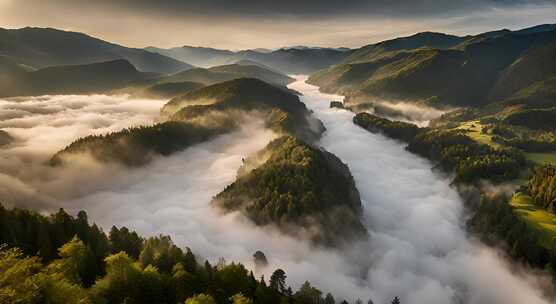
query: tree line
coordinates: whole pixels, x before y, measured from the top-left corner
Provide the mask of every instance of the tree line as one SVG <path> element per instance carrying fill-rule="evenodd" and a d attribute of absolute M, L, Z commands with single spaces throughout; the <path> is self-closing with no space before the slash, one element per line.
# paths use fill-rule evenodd
<path fill-rule="evenodd" d="M 295 292 L 287 284 L 285 271 L 276 269 L 267 282 L 263 276 L 258 278 L 241 263 L 228 263 L 221 258 L 214 266 L 208 261 L 201 262 L 188 247 L 184 251 L 174 244 L 169 236 L 160 236 L 144 238 L 124 227 L 118 228 L 114 226 L 107 235 L 95 224 L 89 225 L 86 213 L 82 211 L 74 218 L 61 209 L 56 213 L 46 216 L 28 210 L 15 208 L 10 210 L 0 206 L 0 296 L 0 303 L 78 303 L 82 304 L 127 303 L 176 303 L 199 304 L 223 303 L 246 304 L 266 303 L 335 304 L 337 300 L 329 293 L 325 295 L 307 281 Z M 263 252 L 257 252 L 255 258 L 262 260 Z"/>
<path fill-rule="evenodd" d="M 527 191 L 537 204 L 551 212 L 556 214 L 556 167 L 552 165 L 545 165 L 533 169 L 531 177 L 527 185 Z"/>

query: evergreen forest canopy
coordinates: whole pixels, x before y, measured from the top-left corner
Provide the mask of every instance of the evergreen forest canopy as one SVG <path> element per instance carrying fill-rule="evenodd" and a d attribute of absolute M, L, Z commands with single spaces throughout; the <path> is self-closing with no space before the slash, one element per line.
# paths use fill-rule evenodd
<path fill-rule="evenodd" d="M 0 205 L 0 261 L 0 302 L 5 303 L 204 303 L 301 303 L 306 304 L 337 303 L 330 293 L 325 295 L 307 281 L 295 293 L 287 283 L 287 274 L 281 269 L 275 270 L 270 278 L 257 278 L 240 263 L 229 263 L 222 259 L 213 265 L 208 261 L 203 261 L 187 247 L 185 251 L 175 245 L 168 236 L 161 236 L 145 238 L 124 227 L 118 228 L 113 226 L 108 235 L 94 224 L 90 225 L 85 211 L 80 211 L 75 219 L 62 209 L 48 216 L 41 215 L 33 211 L 17 208 L 9 210 Z"/>

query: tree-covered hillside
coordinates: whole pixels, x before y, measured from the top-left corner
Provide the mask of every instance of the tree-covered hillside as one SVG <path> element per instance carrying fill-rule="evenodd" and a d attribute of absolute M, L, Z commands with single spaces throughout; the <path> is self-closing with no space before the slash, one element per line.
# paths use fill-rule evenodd
<path fill-rule="evenodd" d="M 50 164 L 61 164 L 65 156 L 80 153 L 88 153 L 97 159 L 103 161 L 118 161 L 130 166 L 138 166 L 149 162 L 153 157 L 170 154 L 184 149 L 192 145 L 209 140 L 216 136 L 235 130 L 247 120 L 260 118 L 264 120 L 267 127 L 279 132 L 292 134 L 309 141 L 317 139 L 324 130 L 321 122 L 315 119 L 296 95 L 284 88 L 277 87 L 256 79 L 237 79 L 190 91 L 181 97 L 170 100 L 161 111 L 167 116 L 168 121 L 150 126 L 135 127 L 108 134 L 88 136 L 77 140 L 53 156 Z"/>
<path fill-rule="evenodd" d="M 262 51 L 257 49 L 249 50 L 233 51 L 199 47 L 184 46 L 179 48 L 163 49 L 150 47 L 146 50 L 165 55 L 185 62 L 189 62 L 200 67 L 208 67 L 236 63 L 243 60 L 259 63 L 258 66 L 270 67 L 272 70 L 287 74 L 307 74 L 325 68 L 342 61 L 350 52 L 346 49 L 324 48 L 300 47 L 282 48 L 275 50 L 268 50 Z"/>
<path fill-rule="evenodd" d="M 65 31 L 49 28 L 35 28 L 27 27 L 19 29 L 0 29 L 0 55 L 11 58 L 14 62 L 38 69 L 52 66 L 88 64 L 99 62 L 121 59 L 127 60 L 139 70 L 145 72 L 152 72 L 168 74 L 177 72 L 191 68 L 189 64 L 159 54 L 155 54 L 141 49 L 129 48 L 107 42 L 81 33 Z"/>
<path fill-rule="evenodd" d="M 178 73 L 174 74 L 162 80 L 167 82 L 184 81 L 189 81 L 201 83 L 206 85 L 210 85 L 239 78 L 256 78 L 266 82 L 282 86 L 284 86 L 293 81 L 293 79 L 285 75 L 263 67 L 252 65 L 231 64 L 229 65 L 218 66 L 206 69 L 202 68 L 196 68 Z"/>
<path fill-rule="evenodd" d="M 24 96 L 33 95 L 78 94 L 107 93 L 113 90 L 122 88 L 134 83 L 142 82 L 152 77 L 150 74 L 140 72 L 126 60 L 116 60 L 112 61 L 80 65 L 69 65 L 50 67 L 37 70 L 27 71 L 14 68 L 10 70 L 3 69 L 3 75 L 0 80 L 0 97 Z"/>
<path fill-rule="evenodd" d="M 274 225 L 287 234 L 309 239 L 318 244 L 332 246 L 338 246 L 365 236 L 366 232 L 360 218 L 362 209 L 358 191 L 348 168 L 333 154 L 309 145 L 291 136 L 285 136 L 272 141 L 268 146 L 251 159 L 247 159 L 238 174 L 237 180 L 214 198 L 214 204 L 228 211 L 240 211 L 258 225 Z M 266 159 L 262 165 L 254 167 L 252 163 L 260 159 Z"/>
<path fill-rule="evenodd" d="M 501 101 L 515 93 L 532 85 L 543 85 L 543 81 L 556 76 L 553 66 L 554 43 L 556 39 L 556 30 L 548 29 L 544 31 L 503 31 L 460 38 L 441 34 L 424 33 L 364 47 L 356 51 L 341 64 L 318 72 L 310 77 L 309 82 L 317 85 L 326 91 L 348 95 L 348 101 L 356 102 L 367 99 L 380 98 L 392 100 L 426 101 L 436 105 L 480 106 L 495 101 Z"/>
<path fill-rule="evenodd" d="M 259 279 L 241 263 L 228 263 L 223 259 L 214 265 L 193 254 L 189 247 L 184 250 L 175 245 L 168 236 L 142 237 L 125 227 L 118 228 L 114 226 L 107 235 L 95 225 L 89 225 L 86 212 L 80 211 L 76 219 L 61 209 L 56 213 L 46 216 L 23 209 L 6 209 L 0 204 L 0 286 L 0 303 L 34 304 L 39 303 L 82 304 L 133 303 L 139 304 L 188 303 L 248 304 L 252 303 L 277 304 L 284 303 L 317 304 L 324 302 L 322 292 L 307 282 L 295 292 L 288 286 L 286 273 L 278 268 L 266 282 L 263 276 Z M 328 294 L 326 303 L 334 304 L 333 296 Z"/>

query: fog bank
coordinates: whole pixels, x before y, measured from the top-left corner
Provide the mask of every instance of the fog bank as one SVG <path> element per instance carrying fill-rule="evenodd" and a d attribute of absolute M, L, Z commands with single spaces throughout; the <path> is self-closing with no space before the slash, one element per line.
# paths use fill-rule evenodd
<path fill-rule="evenodd" d="M 334 153 L 350 166 L 363 200 L 366 221 L 372 237 L 341 251 L 314 249 L 307 242 L 282 235 L 274 229 L 256 227 L 238 213 L 223 214 L 209 205 L 211 198 L 234 180 L 243 159 L 264 147 L 277 134 L 265 129 L 262 121 L 254 118 L 239 130 L 166 157 L 161 157 L 144 167 L 130 170 L 114 164 L 101 164 L 84 155 L 77 155 L 71 165 L 60 168 L 45 167 L 42 163 L 54 152 L 79 136 L 116 130 L 132 125 L 150 123 L 156 120 L 162 102 L 101 96 L 56 96 L 32 98 L 27 101 L 1 101 L 0 115 L 14 116 L 2 120 L 2 127 L 16 138 L 16 142 L 0 149 L 0 198 L 17 197 L 11 204 L 47 210 L 63 207 L 74 214 L 79 210 L 86 210 L 91 220 L 101 225 L 106 232 L 113 225 L 129 227 L 146 236 L 168 233 L 179 246 L 188 246 L 199 256 L 215 262 L 222 256 L 229 261 L 241 261 L 253 270 L 252 255 L 256 250 L 263 250 L 271 264 L 263 272 L 267 279 L 274 268 L 284 269 L 295 291 L 306 279 L 324 292 L 332 292 L 337 300 L 345 299 L 352 302 L 359 298 L 366 302 L 370 297 L 376 303 L 389 303 L 394 296 L 400 296 L 404 303 L 546 303 L 534 288 L 537 279 L 527 275 L 519 276 L 511 274 L 507 265 L 491 250 L 475 244 L 467 239 L 461 226 L 462 214 L 460 198 L 445 182 L 432 174 L 429 163 L 404 151 L 399 143 L 364 131 L 351 123 L 352 113 L 328 108 L 330 100 L 336 100 L 338 96 L 322 95 L 316 88 L 299 81 L 289 86 L 305 94 L 302 99 L 325 124 L 328 130 L 321 141 L 322 146 Z"/>
<path fill-rule="evenodd" d="M 330 100 L 342 100 L 341 96 L 321 94 L 316 87 L 305 84 L 302 76 L 290 87 L 303 93 L 303 100 L 325 124 L 327 131 L 321 141 L 322 146 L 339 157 L 349 165 L 362 198 L 366 223 L 372 236 L 363 251 L 352 250 L 348 255 L 349 262 L 360 265 L 365 283 L 374 299 L 384 303 L 397 294 L 404 301 L 412 303 L 547 303 L 536 288 L 539 279 L 526 274 L 514 275 L 509 265 L 492 250 L 468 239 L 463 226 L 464 218 L 461 199 L 455 191 L 449 187 L 449 182 L 434 175 L 429 162 L 405 151 L 401 143 L 366 131 L 352 123 L 353 112 L 329 107 Z"/>

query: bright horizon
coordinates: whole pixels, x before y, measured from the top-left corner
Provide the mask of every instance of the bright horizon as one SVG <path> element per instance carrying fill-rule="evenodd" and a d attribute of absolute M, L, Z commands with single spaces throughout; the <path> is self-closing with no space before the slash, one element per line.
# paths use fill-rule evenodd
<path fill-rule="evenodd" d="M 300 6 L 293 1 L 284 1 L 274 7 L 262 9 L 249 0 L 237 1 L 237 4 L 230 4 L 225 1 L 213 1 L 207 4 L 198 4 L 181 1 L 163 0 L 155 4 L 147 0 L 113 2 L 101 0 L 97 2 L 57 0 L 45 2 L 36 0 L 22 1 L 0 0 L 0 27 L 6 28 L 39 27 L 50 27 L 63 30 L 81 32 L 105 40 L 127 46 L 140 48 L 151 46 L 166 48 L 184 46 L 184 45 L 235 50 L 262 48 L 274 49 L 299 45 L 315 47 L 344 47 L 355 48 L 380 41 L 427 31 L 439 32 L 462 36 L 506 28 L 514 30 L 545 23 L 556 23 L 556 4 L 546 1 L 506 1 L 502 4 L 497 1 L 476 0 L 459 3 L 449 3 L 445 1 L 431 1 L 415 4 L 402 1 L 354 1 L 353 5 L 337 7 L 338 1 L 333 0 L 323 1 L 309 9 L 312 1 L 305 1 Z"/>

